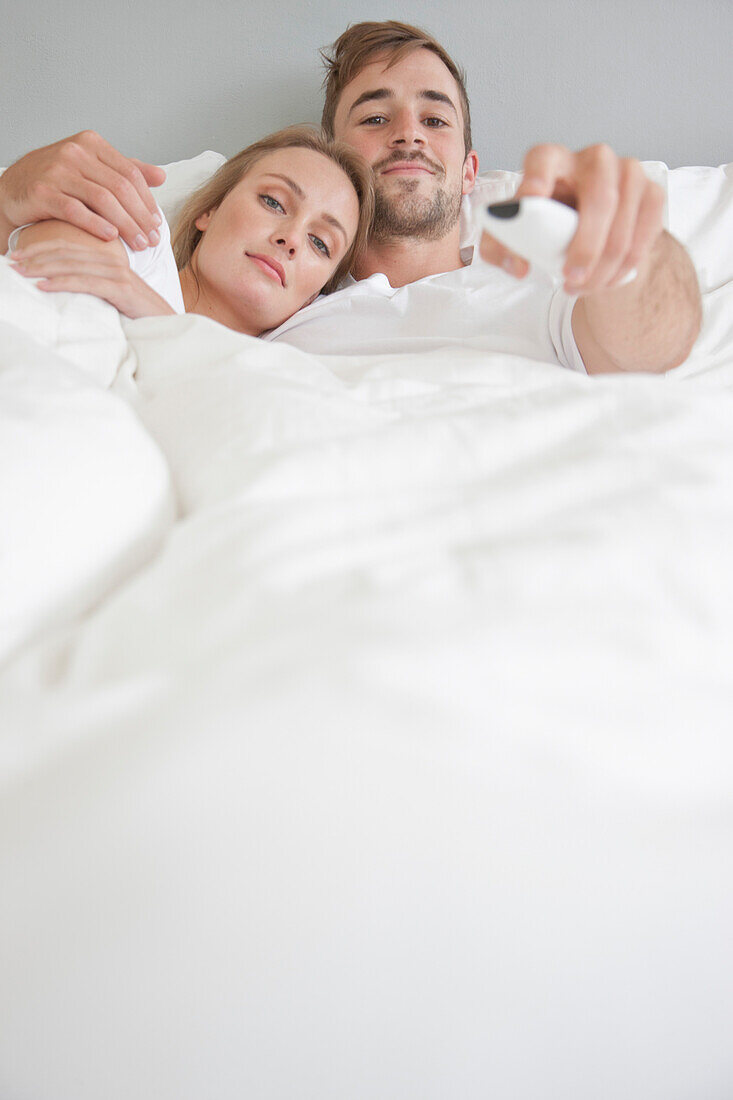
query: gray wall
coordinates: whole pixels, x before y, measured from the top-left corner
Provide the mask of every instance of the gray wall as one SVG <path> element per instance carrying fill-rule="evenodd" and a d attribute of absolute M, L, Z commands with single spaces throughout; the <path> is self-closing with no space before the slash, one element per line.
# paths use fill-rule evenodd
<path fill-rule="evenodd" d="M 208 147 L 230 155 L 256 137 L 290 122 L 319 120 L 321 72 L 316 50 L 332 41 L 348 23 L 366 19 L 397 18 L 428 27 L 468 71 L 474 119 L 474 140 L 484 168 L 520 169 L 524 150 L 538 141 L 555 141 L 577 148 L 604 139 L 621 154 L 666 161 L 671 166 L 733 162 L 733 130 L 730 119 L 733 96 L 733 0 L 478 0 L 465 0 L 460 6 L 445 0 L 404 0 L 397 6 L 377 0 L 280 0 L 276 3 L 247 0 L 119 0 L 114 4 L 84 0 L 5 0 L 0 65 L 4 107 L 0 138 L 0 164 L 7 164 L 27 150 L 83 128 L 94 128 L 125 152 L 160 163 L 191 156 Z"/>

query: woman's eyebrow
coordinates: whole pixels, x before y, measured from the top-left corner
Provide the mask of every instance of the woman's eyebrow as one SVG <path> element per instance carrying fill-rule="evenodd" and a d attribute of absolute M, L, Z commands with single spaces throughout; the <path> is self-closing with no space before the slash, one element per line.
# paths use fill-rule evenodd
<path fill-rule="evenodd" d="M 348 237 L 344 228 L 338 220 L 332 215 L 325 213 L 321 215 L 323 220 L 334 227 L 336 229 L 343 235 L 344 241 L 348 243 Z"/>
<path fill-rule="evenodd" d="M 302 200 L 306 197 L 304 192 L 297 183 L 285 175 L 272 172 L 267 174 L 271 177 L 278 179 L 285 183 L 293 192 L 296 196 Z"/>

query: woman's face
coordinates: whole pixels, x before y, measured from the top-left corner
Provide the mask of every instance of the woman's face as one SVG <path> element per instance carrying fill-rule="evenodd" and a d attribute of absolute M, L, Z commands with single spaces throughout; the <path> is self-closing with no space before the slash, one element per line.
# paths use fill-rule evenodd
<path fill-rule="evenodd" d="M 348 177 L 330 158 L 307 148 L 285 148 L 262 156 L 215 209 L 199 217 L 195 224 L 203 233 L 192 262 L 199 285 L 199 295 L 194 308 L 235 329 L 255 335 L 276 327 L 315 297 L 326 284 L 351 245 L 357 228 L 359 212 L 358 197 Z"/>

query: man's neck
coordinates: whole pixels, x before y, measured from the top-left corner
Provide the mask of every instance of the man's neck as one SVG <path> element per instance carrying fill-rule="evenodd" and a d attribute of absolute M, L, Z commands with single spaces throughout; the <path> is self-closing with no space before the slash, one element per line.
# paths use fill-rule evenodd
<path fill-rule="evenodd" d="M 352 273 L 355 279 L 362 280 L 376 273 L 384 273 L 393 287 L 401 287 L 428 276 L 460 269 L 463 265 L 460 255 L 460 229 L 457 225 L 447 236 L 437 241 L 423 241 L 412 238 L 395 238 L 391 240 L 370 242 L 359 264 L 355 266 Z"/>

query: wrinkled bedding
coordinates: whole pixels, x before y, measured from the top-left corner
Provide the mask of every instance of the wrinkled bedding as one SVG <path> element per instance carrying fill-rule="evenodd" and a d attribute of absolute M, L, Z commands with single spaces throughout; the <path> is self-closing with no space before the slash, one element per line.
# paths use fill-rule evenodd
<path fill-rule="evenodd" d="M 551 364 L 453 346 L 419 356 L 319 357 L 238 335 L 198 316 L 123 320 L 110 307 L 82 296 L 45 296 L 0 260 L 0 496 L 3 504 L 0 699 L 0 1095 L 5 1100 L 108 1100 L 311 1096 L 607 1100 L 722 1100 L 733 1092 L 733 962 L 731 958 L 733 826 L 733 264 L 728 246 L 733 217 L 727 169 L 658 170 L 668 188 L 668 224 L 692 252 L 704 291 L 705 327 L 689 362 L 666 376 L 585 378 Z"/>

